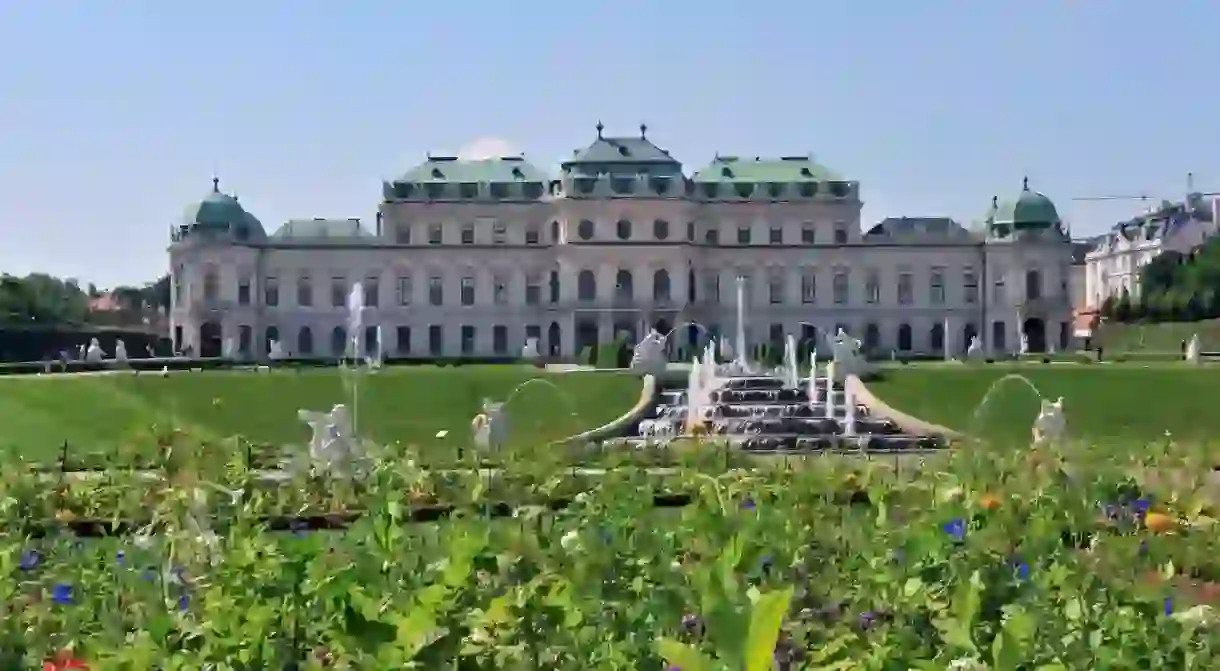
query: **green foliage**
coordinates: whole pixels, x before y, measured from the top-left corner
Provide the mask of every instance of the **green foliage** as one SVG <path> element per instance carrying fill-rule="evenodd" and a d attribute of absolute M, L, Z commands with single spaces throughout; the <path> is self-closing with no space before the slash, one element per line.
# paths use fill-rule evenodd
<path fill-rule="evenodd" d="M 763 671 L 773 668 L 856 669 L 936 669 L 1217 668 L 1220 635 L 1199 603 L 1220 581 L 1220 541 L 1206 486 L 1185 477 L 1211 465 L 1205 446 L 1162 441 L 1066 445 L 1058 449 L 1008 450 L 978 444 L 919 466 L 883 460 L 804 459 L 783 468 L 713 470 L 706 463 L 646 478 L 636 466 L 592 477 L 531 457 L 498 472 L 424 470 L 412 449 L 378 452 L 374 471 L 359 482 L 307 478 L 265 487 L 238 463 L 221 463 L 190 435 L 179 437 L 172 467 L 151 476 L 125 473 L 49 486 L 48 480 L 9 461 L 0 470 L 0 574 L 0 648 L 26 652 L 17 668 L 36 668 L 65 647 L 93 668 L 376 669 L 657 669 L 672 665 L 687 671 Z M 152 519 L 156 534 L 76 543 L 67 533 L 32 539 L 20 530 L 80 507 L 101 517 Z M 342 533 L 267 533 L 259 520 L 268 510 L 363 511 L 361 521 Z M 408 512 L 429 497 L 460 505 L 465 513 L 440 524 L 405 525 Z M 679 511 L 652 508 L 655 489 L 690 492 L 693 504 Z M 495 521 L 473 514 L 493 501 L 510 501 L 518 514 Z M 565 511 L 532 505 L 556 493 L 580 492 Z M 1161 517 L 1173 532 L 1159 532 L 1145 509 Z"/>
<path fill-rule="evenodd" d="M 1129 292 L 1125 288 L 1114 306 L 1113 313 L 1113 318 L 1120 323 L 1131 321 L 1133 314 L 1133 303 Z"/>

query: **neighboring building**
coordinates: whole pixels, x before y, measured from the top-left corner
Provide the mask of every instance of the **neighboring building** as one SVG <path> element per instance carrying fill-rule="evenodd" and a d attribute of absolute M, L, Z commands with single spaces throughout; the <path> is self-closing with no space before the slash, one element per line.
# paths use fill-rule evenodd
<path fill-rule="evenodd" d="M 1199 246 L 1216 231 L 1217 213 L 1220 201 L 1215 198 L 1206 199 L 1199 193 L 1189 195 L 1184 203 L 1162 202 L 1159 207 L 1141 216 L 1116 224 L 1110 232 L 1092 240 L 1093 245 L 1085 259 L 1086 294 L 1084 303 L 1076 303 L 1091 308 L 1099 308 L 1107 297 L 1121 295 L 1124 291 L 1138 297 L 1139 287 L 1138 273 L 1141 268 L 1162 252 L 1171 251 L 1187 254 Z"/>
<path fill-rule="evenodd" d="M 948 218 L 890 218 L 862 232 L 859 183 L 835 175 L 806 155 L 765 159 L 721 156 L 688 177 L 679 162 L 641 133 L 634 137 L 605 137 L 599 123 L 595 140 L 562 164 L 560 176 L 551 178 L 519 156 L 472 160 L 433 156 L 383 187 L 384 199 L 371 229 L 357 220 L 292 220 L 268 236 L 259 221 L 215 184 L 174 230 L 169 250 L 173 285 L 172 334 L 176 347 L 214 356 L 230 336 L 249 357 L 264 357 L 273 339 L 295 356 L 333 356 L 345 350 L 345 295 L 356 281 L 363 284 L 369 325 L 382 324 L 387 356 L 516 355 L 527 337 L 539 337 L 543 352 L 568 358 L 623 331 L 636 340 L 649 328 L 674 332 L 674 345 L 685 345 L 734 330 L 735 278 L 746 277 L 749 343 L 781 342 L 787 332 L 811 339 L 844 328 L 876 351 L 961 352 L 976 333 L 995 351 L 1012 351 L 1019 341 L 1019 320 L 1034 351 L 1070 343 L 1072 315 L 1067 286 L 1073 251 L 1051 199 L 1024 187 L 1011 202 L 994 200 L 983 226 L 971 232 Z M 362 339 L 371 348 L 377 335 L 370 325 Z"/>

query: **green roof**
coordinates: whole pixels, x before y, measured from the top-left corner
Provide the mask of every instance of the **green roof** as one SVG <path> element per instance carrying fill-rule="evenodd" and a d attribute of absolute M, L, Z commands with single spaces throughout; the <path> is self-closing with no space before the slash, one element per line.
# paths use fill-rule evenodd
<path fill-rule="evenodd" d="M 1028 179 L 1025 179 L 1020 195 L 1016 199 L 999 203 L 995 208 L 992 218 L 992 224 L 1011 225 L 1014 229 L 1055 227 L 1062 223 L 1052 199 L 1043 194 L 1029 189 Z"/>
<path fill-rule="evenodd" d="M 607 137 L 603 135 L 604 126 L 600 123 L 596 126 L 597 138 L 585 148 L 574 150 L 572 158 L 562 163 L 564 172 L 588 175 L 607 174 L 642 174 L 672 176 L 681 174 L 681 163 L 664 150 L 646 138 L 647 125 L 641 125 L 639 137 Z"/>
<path fill-rule="evenodd" d="M 828 182 L 843 181 L 841 177 L 816 162 L 809 156 L 793 156 L 770 159 L 759 158 L 745 159 L 729 156 L 717 156 L 712 163 L 692 176 L 692 180 L 698 182 L 765 182 L 782 183 L 805 182 Z"/>
<path fill-rule="evenodd" d="M 376 238 L 375 234 L 369 231 L 361 225 L 359 219 L 329 219 L 315 218 L 307 219 L 289 220 L 273 233 L 272 239 L 276 241 L 296 240 L 307 241 L 315 241 L 323 239 L 332 240 L 347 240 Z"/>
<path fill-rule="evenodd" d="M 182 224 L 186 227 L 192 229 L 197 227 L 238 231 L 244 231 L 249 237 L 265 235 L 261 222 L 255 217 L 244 209 L 235 197 L 219 191 L 219 178 L 213 178 L 213 188 L 199 201 L 185 208 Z"/>
<path fill-rule="evenodd" d="M 505 157 L 474 160 L 461 160 L 455 157 L 439 157 L 429 156 L 427 160 L 394 181 L 408 183 L 446 182 L 467 183 L 486 183 L 545 182 L 549 179 L 544 173 L 521 157 Z"/>

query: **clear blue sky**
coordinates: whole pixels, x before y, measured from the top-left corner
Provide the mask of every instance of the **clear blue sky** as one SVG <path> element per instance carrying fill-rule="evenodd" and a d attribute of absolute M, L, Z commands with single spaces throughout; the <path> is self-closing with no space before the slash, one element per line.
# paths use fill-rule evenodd
<path fill-rule="evenodd" d="M 167 232 L 186 204 L 208 191 L 213 171 L 270 230 L 288 217 L 374 216 L 382 179 L 407 170 L 429 150 L 456 150 L 479 138 L 501 138 L 547 169 L 592 138 L 599 118 L 611 133 L 633 134 L 641 120 L 650 124 L 649 136 L 694 170 L 718 152 L 744 156 L 813 153 L 825 164 L 862 183 L 866 224 L 888 215 L 948 215 L 968 221 L 983 212 L 993 194 L 1014 194 L 1027 172 L 1034 187 L 1055 198 L 1077 234 L 1097 232 L 1138 209 L 1136 203 L 1073 204 L 1073 196 L 1147 193 L 1179 198 L 1191 170 L 1200 189 L 1220 191 L 1220 39 L 1220 2 L 1048 1 L 868 1 L 619 0 L 615 2 L 319 2 L 315 0 L 38 2 L 0 1 L 0 272 L 44 271 L 107 285 L 148 281 L 166 270 Z"/>

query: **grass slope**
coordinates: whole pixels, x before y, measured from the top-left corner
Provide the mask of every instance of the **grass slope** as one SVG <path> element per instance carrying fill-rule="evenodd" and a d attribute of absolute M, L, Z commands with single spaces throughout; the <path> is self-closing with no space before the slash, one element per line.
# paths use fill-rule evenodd
<path fill-rule="evenodd" d="M 1128 352 L 1169 353 L 1180 354 L 1182 341 L 1189 342 L 1192 335 L 1198 334 L 1203 351 L 1220 351 L 1220 320 L 1204 320 L 1196 322 L 1175 322 L 1144 324 L 1130 324 L 1108 323 L 1100 328 L 1098 339 L 1108 354 L 1118 354 Z"/>
<path fill-rule="evenodd" d="M 1038 414 L 1039 403 L 1037 395 L 1019 380 L 1009 380 L 999 387 L 975 419 L 975 411 L 992 385 L 1008 374 L 1024 375 L 1046 398 L 1064 397 L 1070 435 L 1091 440 L 1120 439 L 1153 440 L 1164 436 L 1166 429 L 1182 439 L 1207 440 L 1220 435 L 1220 416 L 1215 399 L 1220 398 L 1220 371 L 1210 367 L 1194 368 L 1179 364 L 1130 365 L 1114 364 L 1082 365 L 993 365 L 981 366 L 911 366 L 887 370 L 884 379 L 869 383 L 870 390 L 890 405 L 908 414 L 996 441 L 1028 441 L 1033 420 Z"/>
<path fill-rule="evenodd" d="M 14 445 L 31 458 L 42 459 L 55 455 L 64 441 L 89 452 L 116 450 L 149 434 L 151 425 L 180 428 L 217 438 L 239 434 L 253 441 L 278 444 L 303 443 L 309 438 L 308 428 L 296 418 L 298 409 L 329 410 L 334 403 L 352 403 L 337 370 L 300 370 L 257 374 L 246 372 L 183 373 L 169 376 L 145 375 L 0 378 L 0 444 Z M 470 366 L 455 368 L 414 367 L 385 370 L 363 377 L 359 388 L 358 427 L 361 434 L 381 442 L 419 443 L 434 442 L 437 431 L 449 430 L 450 441 L 467 442 L 470 422 L 485 396 L 503 402 L 516 387 L 531 379 L 541 379 L 525 387 L 508 402 L 511 444 L 542 443 L 598 426 L 626 412 L 638 398 L 641 380 L 632 376 L 600 373 L 547 374 L 525 366 Z"/>

